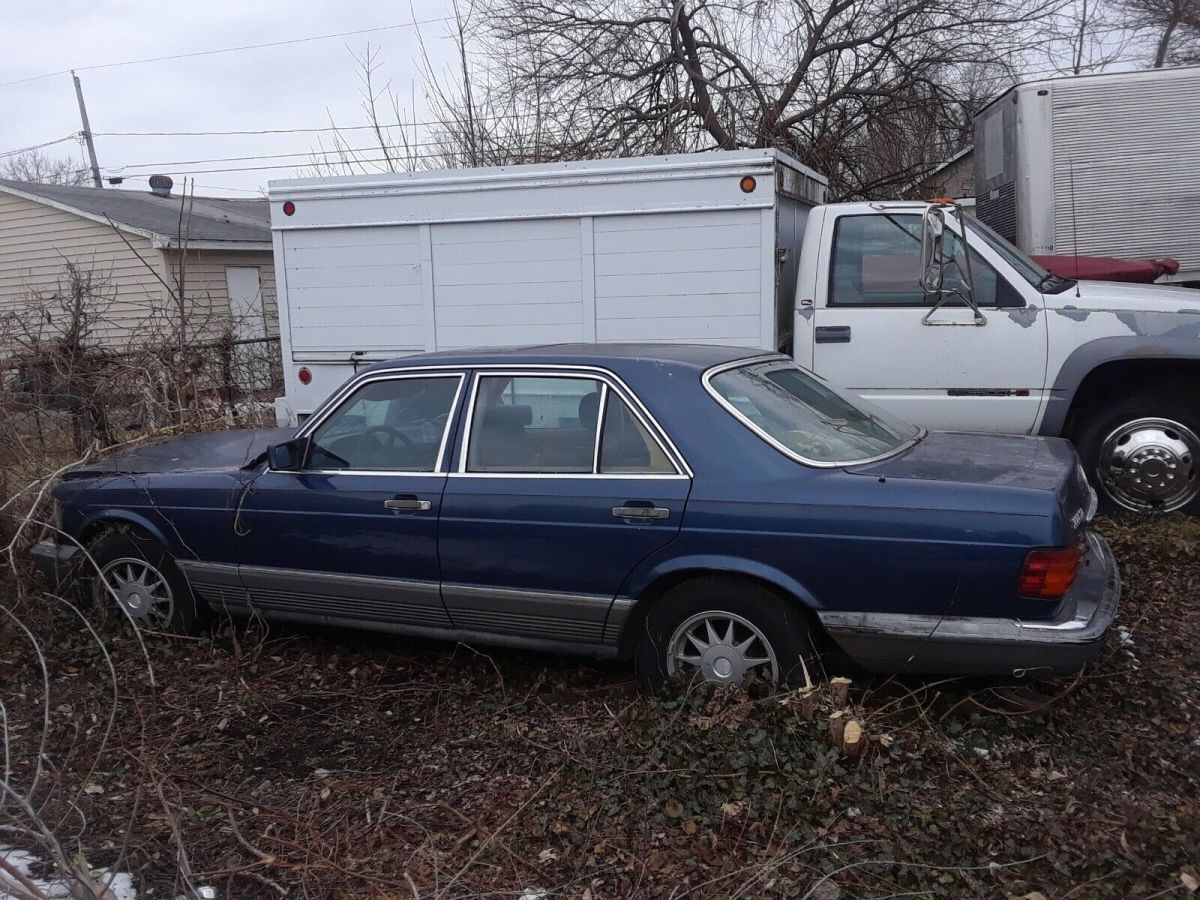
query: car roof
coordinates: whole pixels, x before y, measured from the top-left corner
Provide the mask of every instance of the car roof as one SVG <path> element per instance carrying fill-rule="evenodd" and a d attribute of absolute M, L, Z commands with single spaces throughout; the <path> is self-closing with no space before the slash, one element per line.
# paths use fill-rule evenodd
<path fill-rule="evenodd" d="M 631 363 L 645 363 L 669 365 L 701 371 L 729 362 L 766 355 L 766 351 L 754 348 L 692 344 L 634 343 L 563 343 L 512 347 L 497 347 L 434 352 L 400 358 L 376 364 L 362 371 L 415 367 L 430 365 L 467 367 L 486 365 L 581 365 L 620 369 Z"/>

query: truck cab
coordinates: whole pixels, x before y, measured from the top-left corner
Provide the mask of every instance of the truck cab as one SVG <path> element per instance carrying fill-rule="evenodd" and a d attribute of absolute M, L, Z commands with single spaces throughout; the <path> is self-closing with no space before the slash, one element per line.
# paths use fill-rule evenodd
<path fill-rule="evenodd" d="M 866 202 L 818 206 L 810 212 L 797 275 L 793 355 L 802 365 L 909 420 L 933 429 L 1059 435 L 1073 439 L 1107 507 L 1139 512 L 1197 509 L 1200 487 L 1200 296 L 1187 289 L 1076 281 L 1052 275 L 971 216 L 945 216 L 943 303 L 924 286 L 923 230 L 930 204 L 918 202 Z"/>

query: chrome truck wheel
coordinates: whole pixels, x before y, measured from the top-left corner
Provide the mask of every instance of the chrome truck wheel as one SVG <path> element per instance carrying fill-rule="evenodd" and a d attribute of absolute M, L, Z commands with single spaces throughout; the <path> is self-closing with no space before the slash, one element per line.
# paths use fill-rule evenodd
<path fill-rule="evenodd" d="M 689 617 L 676 628 L 668 643 L 667 670 L 669 676 L 692 676 L 698 673 L 704 681 L 724 685 L 741 683 L 757 674 L 773 683 L 779 681 L 779 666 L 769 640 L 756 626 L 741 616 L 723 611 L 705 611 Z"/>
<path fill-rule="evenodd" d="M 1101 489 L 1120 507 L 1135 512 L 1167 512 L 1183 509 L 1200 494 L 1200 474 L 1197 470 L 1200 459 L 1200 440 L 1193 431 L 1181 423 L 1167 418 L 1148 417 L 1126 422 L 1110 432 L 1101 444 L 1096 469 Z"/>

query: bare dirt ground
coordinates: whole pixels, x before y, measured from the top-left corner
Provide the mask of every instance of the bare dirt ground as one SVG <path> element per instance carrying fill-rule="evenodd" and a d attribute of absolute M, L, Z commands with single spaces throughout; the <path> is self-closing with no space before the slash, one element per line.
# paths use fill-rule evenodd
<path fill-rule="evenodd" d="M 863 759 L 850 761 L 831 747 L 823 714 L 806 722 L 793 694 L 756 698 L 698 690 L 668 700 L 640 697 L 628 666 L 347 633 L 221 626 L 212 636 L 191 640 L 145 635 L 145 647 L 113 617 L 87 611 L 101 645 L 69 608 L 32 590 L 9 606 L 39 641 L 42 657 L 11 616 L 0 629 L 0 692 L 7 726 L 9 783 L 29 788 L 43 739 L 43 769 L 33 803 L 66 853 L 129 872 L 145 898 L 187 894 L 188 884 L 216 886 L 222 897 L 400 898 L 467 897 L 900 897 L 1183 897 L 1200 874 L 1200 525 L 1179 517 L 1142 523 L 1100 522 L 1121 560 L 1126 591 L 1119 626 L 1096 673 L 1052 686 L 1060 696 L 1044 708 L 1016 715 L 984 684 L 961 680 L 856 680 L 850 700 L 871 741 Z M 0 813 L 0 842 L 34 848 L 27 817 L 10 809 Z M 41 686 L 43 661 L 51 687 L 48 700 Z"/>

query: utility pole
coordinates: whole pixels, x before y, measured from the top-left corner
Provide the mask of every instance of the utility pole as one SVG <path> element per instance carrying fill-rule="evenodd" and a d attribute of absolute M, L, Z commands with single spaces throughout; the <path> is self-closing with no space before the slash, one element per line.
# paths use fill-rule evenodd
<path fill-rule="evenodd" d="M 104 188 L 100 173 L 84 100 L 80 80 L 72 69 L 71 74 L 74 82 L 82 123 L 82 131 L 89 157 L 92 175 L 95 187 Z"/>

